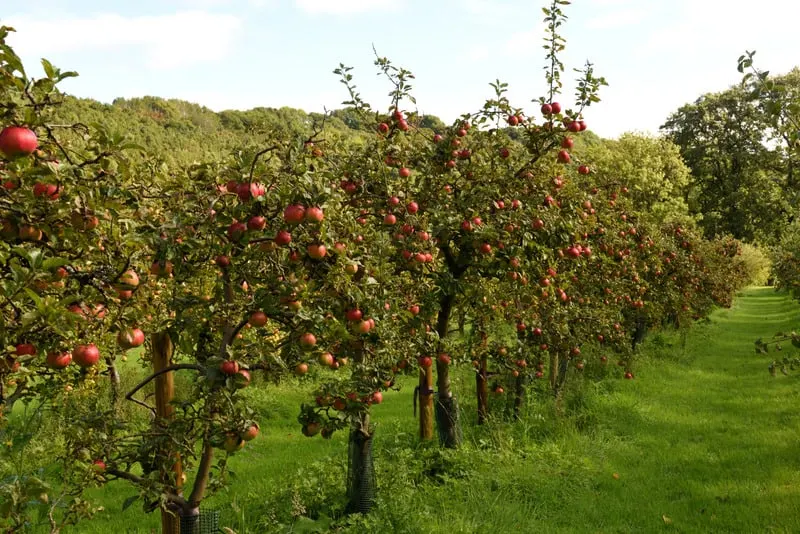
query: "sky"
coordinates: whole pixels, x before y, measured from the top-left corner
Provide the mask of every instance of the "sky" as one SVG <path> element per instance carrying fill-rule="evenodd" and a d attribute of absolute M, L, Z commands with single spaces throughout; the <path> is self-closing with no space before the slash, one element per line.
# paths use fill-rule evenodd
<path fill-rule="evenodd" d="M 29 75 L 40 76 L 39 59 L 45 57 L 61 69 L 78 71 L 81 77 L 63 82 L 62 91 L 111 103 L 114 98 L 150 95 L 188 100 L 216 110 L 290 106 L 316 112 L 339 107 L 348 94 L 332 71 L 341 63 L 351 67 L 361 95 L 377 109 L 388 108 L 389 81 L 376 76 L 373 45 L 379 54 L 414 73 L 415 105 L 406 106 L 450 122 L 462 113 L 477 111 L 493 93 L 489 83 L 498 79 L 509 84 L 509 100 L 535 117 L 538 98 L 545 93 L 543 0 L 28 0 L 3 9 L 0 22 L 18 30 L 8 40 L 27 65 Z M 671 112 L 707 92 L 723 90 L 741 80 L 736 70 L 737 58 L 746 50 L 757 50 L 757 66 L 778 74 L 800 64 L 795 25 L 800 18 L 800 3 L 796 0 L 576 0 L 564 9 L 569 18 L 562 31 L 568 43 L 563 55 L 568 81 L 588 59 L 610 85 L 601 90 L 601 101 L 584 114 L 590 129 L 607 138 L 629 131 L 656 133 Z M 567 82 L 560 102 L 572 102 L 574 88 Z"/>

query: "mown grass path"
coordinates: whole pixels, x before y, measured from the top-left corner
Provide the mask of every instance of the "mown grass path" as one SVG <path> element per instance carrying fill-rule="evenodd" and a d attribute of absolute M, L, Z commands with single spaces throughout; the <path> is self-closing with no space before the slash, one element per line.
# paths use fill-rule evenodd
<path fill-rule="evenodd" d="M 772 378 L 767 371 L 769 357 L 755 355 L 753 340 L 799 326 L 800 308 L 786 296 L 768 288 L 753 288 L 744 292 L 732 309 L 715 312 L 710 324 L 690 332 L 684 349 L 659 349 L 661 356 L 672 356 L 671 361 L 655 358 L 638 371 L 635 381 L 604 399 L 597 408 L 602 420 L 605 458 L 590 490 L 576 493 L 567 501 L 562 519 L 549 518 L 550 526 L 566 531 L 615 532 L 800 532 L 800 419 L 798 411 L 799 384 L 796 376 Z"/>

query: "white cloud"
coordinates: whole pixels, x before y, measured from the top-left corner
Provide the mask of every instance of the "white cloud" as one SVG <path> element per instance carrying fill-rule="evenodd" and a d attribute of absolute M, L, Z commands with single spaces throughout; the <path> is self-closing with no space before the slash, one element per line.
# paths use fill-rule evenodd
<path fill-rule="evenodd" d="M 5 22 L 15 27 L 17 31 L 9 40 L 23 56 L 47 56 L 55 53 L 112 49 L 120 47 L 135 47 L 143 50 L 147 66 L 154 69 L 171 69 L 208 61 L 216 61 L 225 58 L 232 49 L 234 39 L 243 22 L 239 18 L 229 15 L 199 11 L 185 11 L 167 15 L 126 17 L 115 14 L 101 14 L 89 17 L 63 17 L 52 19 L 27 16 L 13 17 Z"/>
<path fill-rule="evenodd" d="M 631 9 L 624 9 L 599 16 L 586 22 L 586 27 L 592 29 L 614 29 L 639 24 L 647 18 L 647 11 L 635 8 Z"/>
<path fill-rule="evenodd" d="M 490 51 L 488 47 L 484 45 L 473 45 L 468 48 L 466 55 L 467 58 L 472 61 L 481 61 L 486 59 L 490 56 Z"/>
<path fill-rule="evenodd" d="M 540 52 L 543 41 L 544 34 L 541 30 L 537 29 L 528 31 L 518 32 L 512 35 L 506 42 L 505 49 L 508 54 L 514 56 L 529 56 L 536 52 Z"/>
<path fill-rule="evenodd" d="M 402 3 L 398 0 L 295 0 L 296 5 L 304 11 L 313 14 L 350 14 L 367 12 L 372 11 L 393 11 L 399 9 Z"/>

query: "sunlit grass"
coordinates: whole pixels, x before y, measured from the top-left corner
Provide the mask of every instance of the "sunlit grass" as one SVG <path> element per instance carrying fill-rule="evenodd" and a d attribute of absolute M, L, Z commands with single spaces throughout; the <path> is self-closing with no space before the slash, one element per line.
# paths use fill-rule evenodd
<path fill-rule="evenodd" d="M 350 526 L 340 520 L 341 532 L 509 532 L 800 532 L 800 417 L 796 408 L 799 395 L 796 377 L 770 377 L 766 369 L 770 359 L 755 355 L 753 340 L 796 326 L 800 308 L 785 296 L 765 287 L 747 290 L 731 310 L 720 310 L 690 333 L 683 349 L 679 336 L 668 333 L 646 344 L 633 381 L 611 378 L 595 384 L 588 381 L 573 394 L 566 420 L 554 421 L 548 400 L 535 394 L 523 420 L 515 424 L 499 421 L 481 428 L 473 427 L 473 378 L 466 372 L 453 381 L 461 396 L 467 436 L 464 448 L 443 458 L 467 474 L 434 479 L 420 474 L 413 458 L 433 457 L 430 448 L 416 446 L 410 380 L 401 392 L 390 392 L 373 414 L 379 425 L 376 440 L 376 461 L 381 491 L 378 505 L 369 519 Z M 344 494 L 346 436 L 339 432 L 330 440 L 304 438 L 295 420 L 298 403 L 309 400 L 307 385 L 291 384 L 250 388 L 251 404 L 262 416 L 262 435 L 230 460 L 238 479 L 230 489 L 205 503 L 222 511 L 222 524 L 240 532 L 264 533 L 268 515 L 292 508 L 292 502 L 269 502 L 306 467 L 328 465 L 336 472 L 320 481 L 318 491 L 326 495 Z M 76 533 L 151 532 L 159 526 L 157 514 L 145 515 L 135 506 L 121 513 L 121 503 L 134 491 L 122 482 L 91 492 L 106 508 L 93 520 L 78 527 Z M 303 523 L 306 533 L 328 524 L 322 519 Z"/>

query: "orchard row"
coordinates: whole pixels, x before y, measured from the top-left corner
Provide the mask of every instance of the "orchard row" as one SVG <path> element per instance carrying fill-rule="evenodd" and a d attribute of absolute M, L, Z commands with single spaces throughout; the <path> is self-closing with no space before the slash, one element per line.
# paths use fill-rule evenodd
<path fill-rule="evenodd" d="M 271 382 L 291 373 L 314 378 L 318 390 L 299 411 L 304 435 L 328 437 L 345 427 L 365 451 L 372 436 L 371 409 L 402 373 L 419 375 L 420 438 L 434 438 L 434 410 L 442 444 L 455 448 L 460 440 L 459 413 L 450 382 L 451 368 L 463 364 L 477 373 L 478 421 L 488 417 L 488 391 L 509 392 L 521 403 L 529 380 L 546 380 L 557 398 L 569 377 L 580 374 L 588 357 L 618 363 L 620 376 L 634 379 L 633 350 L 649 328 L 686 325 L 729 301 L 745 277 L 735 240 L 703 240 L 695 229 L 641 211 L 623 176 L 601 177 L 571 150 L 586 127 L 584 113 L 603 83 L 588 66 L 582 71 L 576 103 L 570 108 L 556 101 L 559 84 L 550 74 L 550 93 L 539 101 L 541 117 L 530 117 L 507 100 L 503 85 L 478 113 L 465 114 L 449 128 L 434 132 L 420 127 L 418 114 L 408 110 L 410 73 L 381 58 L 376 62 L 392 83 L 392 99 L 384 112 L 372 110 L 359 96 L 347 68 L 339 71 L 351 95 L 350 105 L 374 125 L 373 134 L 355 142 L 330 135 L 322 123 L 308 139 L 271 137 L 220 159 L 172 169 L 118 133 L 98 127 L 53 125 L 49 114 L 62 98 L 55 85 L 68 75 L 45 62 L 45 79 L 28 79 L 12 49 L 0 47 L 0 115 L 7 125 L 0 135 L 1 307 L 3 316 L 0 405 L 6 415 L 20 399 L 63 408 L 52 412 L 66 423 L 63 483 L 76 489 L 121 478 L 137 486 L 150 510 L 160 506 L 181 516 L 195 515 L 204 496 L 225 478 L 209 473 L 258 434 L 258 424 L 241 393 L 256 373 Z M 171 376 L 187 374 L 180 403 L 172 403 Z M 453 333 L 457 317 L 470 323 L 474 344 Z M 184 471 L 195 469 L 194 485 L 184 489 Z M 554 2 L 547 20 L 560 20 L 560 2 Z M 136 387 L 124 392 L 122 375 L 130 375 Z M 154 386 L 156 404 L 144 395 Z M 126 358 L 136 348 L 138 364 Z"/>

